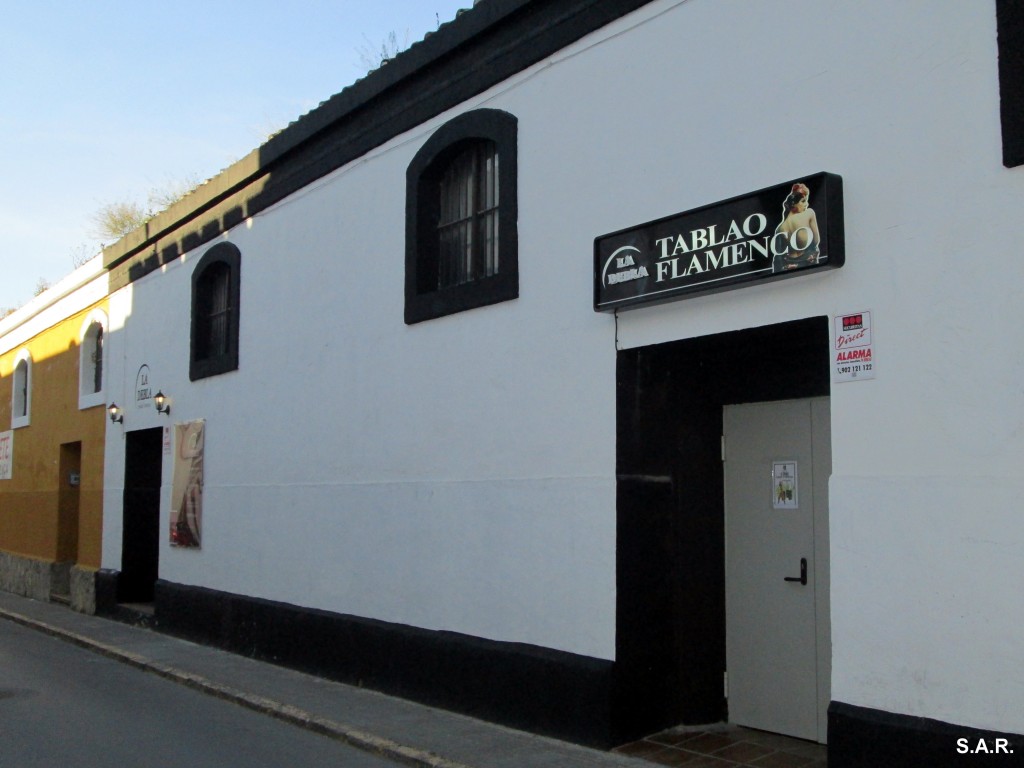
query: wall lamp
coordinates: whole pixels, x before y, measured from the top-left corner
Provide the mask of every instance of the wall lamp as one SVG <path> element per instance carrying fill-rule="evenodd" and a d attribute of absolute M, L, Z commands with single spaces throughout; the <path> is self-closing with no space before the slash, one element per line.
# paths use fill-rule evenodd
<path fill-rule="evenodd" d="M 154 397 L 154 402 L 157 412 L 169 416 L 171 409 L 170 404 L 168 404 L 166 396 L 159 390 Z"/>
<path fill-rule="evenodd" d="M 117 404 L 112 402 L 108 408 L 110 419 L 112 423 L 123 423 L 124 417 L 123 413 Z"/>

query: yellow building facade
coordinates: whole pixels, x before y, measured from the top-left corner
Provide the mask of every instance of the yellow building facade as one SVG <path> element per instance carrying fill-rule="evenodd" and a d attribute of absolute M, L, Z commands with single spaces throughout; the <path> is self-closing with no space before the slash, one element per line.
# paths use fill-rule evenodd
<path fill-rule="evenodd" d="M 0 588 L 39 599 L 66 600 L 78 609 L 93 613 L 95 573 L 101 562 L 106 401 L 103 350 L 108 331 L 105 276 L 83 268 L 0 323 Z"/>

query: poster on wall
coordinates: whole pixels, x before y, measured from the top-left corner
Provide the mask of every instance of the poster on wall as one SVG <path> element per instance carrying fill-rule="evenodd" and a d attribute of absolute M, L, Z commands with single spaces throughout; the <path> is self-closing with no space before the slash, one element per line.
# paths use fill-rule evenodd
<path fill-rule="evenodd" d="M 175 425 L 175 455 L 172 486 L 170 524 L 170 544 L 175 547 L 199 549 L 201 544 L 203 493 L 203 475 L 205 424 L 203 419 Z"/>
<path fill-rule="evenodd" d="M 870 310 L 835 316 L 834 325 L 833 382 L 844 382 L 875 379 L 875 365 L 872 342 L 872 323 Z"/>
<path fill-rule="evenodd" d="M 729 289 L 843 266 L 845 260 L 841 177 L 828 173 L 819 173 L 599 237 L 594 240 L 594 311 L 612 311 Z"/>
<path fill-rule="evenodd" d="M 798 464 L 794 461 L 777 461 L 773 463 L 772 480 L 773 509 L 799 509 L 797 473 L 798 475 Z"/>
<path fill-rule="evenodd" d="M 4 432 L 0 432 L 0 480 L 8 480 L 12 479 L 13 458 L 13 439 L 14 433 L 12 429 Z"/>

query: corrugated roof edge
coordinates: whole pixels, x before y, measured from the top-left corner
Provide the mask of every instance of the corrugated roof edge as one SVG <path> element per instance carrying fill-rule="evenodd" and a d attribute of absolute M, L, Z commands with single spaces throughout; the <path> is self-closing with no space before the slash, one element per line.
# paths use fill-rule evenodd
<path fill-rule="evenodd" d="M 165 234 L 194 218 L 223 198 L 261 175 L 272 164 L 337 121 L 363 106 L 406 78 L 442 58 L 479 33 L 528 4 L 532 0 L 480 0 L 474 7 L 458 11 L 455 18 L 443 24 L 381 66 L 349 85 L 291 123 L 244 157 L 201 184 L 180 200 L 113 244 L 103 249 L 103 264 L 108 269 L 122 262 Z"/>
<path fill-rule="evenodd" d="M 265 159 L 272 162 L 286 153 L 407 78 L 454 51 L 461 45 L 531 2 L 531 0 L 483 0 L 473 8 L 460 10 L 454 19 L 444 24 L 384 64 L 350 85 L 292 123 L 261 146 Z"/>
<path fill-rule="evenodd" d="M 253 151 L 135 231 L 103 250 L 104 265 L 110 272 L 111 291 L 137 279 L 219 235 L 278 200 L 430 116 L 451 107 L 589 33 L 652 0 L 482 0 L 399 55 L 307 113 Z"/>

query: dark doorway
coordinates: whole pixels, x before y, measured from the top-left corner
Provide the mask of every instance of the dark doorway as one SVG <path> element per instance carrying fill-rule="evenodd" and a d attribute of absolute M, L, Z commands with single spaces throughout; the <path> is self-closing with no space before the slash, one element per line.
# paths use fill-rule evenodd
<path fill-rule="evenodd" d="M 61 444 L 58 465 L 58 508 L 56 554 L 56 560 L 51 583 L 51 596 L 58 599 L 70 597 L 70 574 L 72 566 L 77 563 L 78 556 L 80 505 L 81 442 Z"/>
<path fill-rule="evenodd" d="M 722 464 L 723 405 L 820 396 L 830 394 L 830 342 L 828 317 L 815 318 L 621 351 L 617 361 L 617 500 L 616 741 L 626 741 L 678 724 L 705 724 L 728 718 L 724 673 L 726 669 L 724 478 Z"/>
<path fill-rule="evenodd" d="M 123 512 L 122 565 L 118 585 L 118 601 L 124 603 L 145 603 L 153 601 L 155 583 L 158 577 L 160 500 L 162 464 L 163 428 L 154 428 L 126 433 L 125 479 Z"/>

